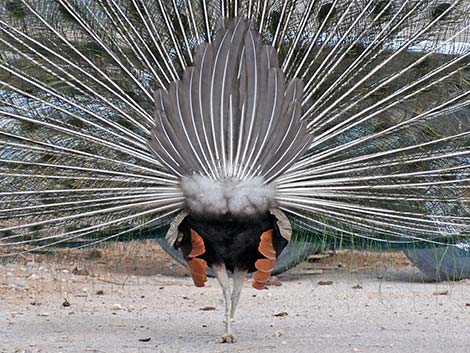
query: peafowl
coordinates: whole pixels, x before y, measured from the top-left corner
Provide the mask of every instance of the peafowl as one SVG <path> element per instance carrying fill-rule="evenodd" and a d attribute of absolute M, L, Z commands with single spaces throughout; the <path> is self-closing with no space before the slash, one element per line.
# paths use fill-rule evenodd
<path fill-rule="evenodd" d="M 231 326 L 247 271 L 253 273 L 252 286 L 264 289 L 280 254 L 294 237 L 331 237 L 407 245 L 418 243 L 452 244 L 468 239 L 470 196 L 470 3 L 466 0 L 12 0 L 3 0 L 0 5 L 0 254 L 6 256 L 72 243 L 76 247 L 92 246 L 116 238 L 141 234 L 165 235 L 167 242 L 183 254 L 196 286 L 204 286 L 210 266 L 222 287 L 225 304 L 225 331 L 222 342 L 235 341 Z"/>

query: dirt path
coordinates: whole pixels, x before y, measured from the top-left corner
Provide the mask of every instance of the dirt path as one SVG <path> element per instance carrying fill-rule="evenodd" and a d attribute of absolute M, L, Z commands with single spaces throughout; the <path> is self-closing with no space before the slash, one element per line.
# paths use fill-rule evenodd
<path fill-rule="evenodd" d="M 223 330 L 223 307 L 219 287 L 212 278 L 205 289 L 195 289 L 185 269 L 175 264 L 156 248 L 130 248 L 88 254 L 89 260 L 83 260 L 83 254 L 71 253 L 54 260 L 41 256 L 27 257 L 18 262 L 0 265 L 0 352 L 54 353 L 59 352 L 182 352 L 327 352 L 469 352 L 470 312 L 470 282 L 447 283 L 428 283 L 401 256 L 388 257 L 388 263 L 377 263 L 378 257 L 364 259 L 361 255 L 354 258 L 353 265 L 344 266 L 348 259 L 326 259 L 314 264 L 307 264 L 279 277 L 280 282 L 263 291 L 254 290 L 247 279 L 234 329 L 239 341 L 231 346 L 217 342 Z M 130 249 L 134 256 L 127 257 Z"/>

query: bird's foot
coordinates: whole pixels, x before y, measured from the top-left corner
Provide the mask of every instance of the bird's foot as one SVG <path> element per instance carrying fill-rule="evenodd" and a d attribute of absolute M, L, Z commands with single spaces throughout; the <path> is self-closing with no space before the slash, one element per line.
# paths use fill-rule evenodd
<path fill-rule="evenodd" d="M 231 334 L 225 334 L 222 336 L 222 340 L 221 343 L 234 343 L 236 342 L 236 338 Z"/>

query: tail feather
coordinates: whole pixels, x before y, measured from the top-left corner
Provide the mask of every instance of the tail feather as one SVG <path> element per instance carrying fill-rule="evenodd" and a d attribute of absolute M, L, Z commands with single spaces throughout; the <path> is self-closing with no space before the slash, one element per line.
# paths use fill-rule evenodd
<path fill-rule="evenodd" d="M 189 205 L 180 177 L 198 175 L 216 183 L 231 177 L 246 181 L 262 179 L 270 200 L 263 208 L 277 205 L 288 214 L 296 230 L 303 229 L 310 235 L 358 237 L 398 243 L 425 241 L 454 243 L 469 235 L 469 188 L 470 26 L 468 22 L 470 4 L 464 0 L 428 0 L 236 1 L 86 0 L 21 0 L 0 3 L 0 227 L 2 245 L 31 244 L 34 249 L 50 244 L 84 239 L 82 245 L 148 229 L 156 231 L 166 228 L 175 214 Z"/>
<path fill-rule="evenodd" d="M 277 56 L 272 47 L 264 46 L 259 34 L 250 29 L 250 23 L 240 18 L 236 18 L 227 24 L 225 28 L 218 31 L 214 41 L 201 47 L 196 58 L 195 66 L 187 69 L 182 80 L 170 85 L 169 89 L 158 92 L 156 119 L 157 124 L 152 130 L 152 148 L 158 159 L 180 175 L 204 174 L 216 180 L 235 177 L 241 179 L 252 178 L 259 175 L 270 181 L 283 172 L 298 159 L 307 146 L 310 139 L 300 119 L 301 111 L 302 85 L 299 80 L 293 80 L 287 85 L 283 74 L 276 66 Z M 199 81 L 194 89 L 192 80 Z M 206 147 L 200 146 L 202 140 Z"/>

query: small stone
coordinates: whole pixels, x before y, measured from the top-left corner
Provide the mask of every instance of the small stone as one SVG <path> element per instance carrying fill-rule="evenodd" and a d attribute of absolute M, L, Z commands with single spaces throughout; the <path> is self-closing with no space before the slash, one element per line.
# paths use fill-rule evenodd
<path fill-rule="evenodd" d="M 213 306 L 206 306 L 201 308 L 198 310 L 205 311 L 213 311 L 217 309 Z"/>
<path fill-rule="evenodd" d="M 315 275 L 322 274 L 325 272 L 321 269 L 304 269 L 306 270 L 301 270 L 298 272 L 295 273 L 298 275 Z M 302 282 L 298 282 L 299 285 Z"/>
<path fill-rule="evenodd" d="M 85 257 L 86 259 L 91 260 L 98 259 L 102 257 L 102 253 L 101 251 L 96 249 L 92 249 Z"/>
<path fill-rule="evenodd" d="M 273 316 L 278 317 L 283 317 L 288 316 L 288 313 L 284 311 L 274 314 L 273 315 Z"/>
<path fill-rule="evenodd" d="M 279 278 L 275 276 L 271 276 L 267 283 L 268 286 L 282 286 L 282 282 L 278 279 Z"/>
<path fill-rule="evenodd" d="M 122 310 L 122 306 L 120 304 L 116 303 L 114 305 L 113 303 L 112 310 L 116 311 L 121 310 Z"/>
<path fill-rule="evenodd" d="M 328 285 L 332 285 L 333 283 L 333 281 L 332 280 L 328 280 L 324 281 L 322 280 L 318 282 L 318 285 L 324 286 Z"/>
<path fill-rule="evenodd" d="M 71 304 L 70 303 L 65 297 L 64 300 L 62 304 L 64 307 L 70 307 Z"/>
<path fill-rule="evenodd" d="M 361 285 L 357 284 L 353 286 L 352 285 L 352 289 L 363 289 L 363 287 Z"/>
<path fill-rule="evenodd" d="M 310 263 L 315 263 L 319 262 L 323 259 L 332 256 L 332 254 L 315 254 L 308 257 L 307 260 Z"/>
<path fill-rule="evenodd" d="M 111 323 L 111 326 L 114 327 L 127 327 L 127 324 L 120 322 L 114 322 L 116 323 Z"/>
<path fill-rule="evenodd" d="M 433 295 L 436 296 L 444 296 L 449 294 L 449 291 L 447 290 L 443 290 L 441 291 L 437 291 L 433 292 Z"/>
<path fill-rule="evenodd" d="M 81 269 L 77 267 L 76 267 L 72 270 L 72 274 L 76 275 L 85 276 L 89 275 L 89 272 L 85 269 Z"/>
<path fill-rule="evenodd" d="M 98 290 L 97 292 L 96 290 L 96 295 L 104 295 L 104 291 L 102 290 Z"/>
<path fill-rule="evenodd" d="M 19 281 L 15 283 L 15 287 L 18 288 L 26 288 L 26 282 L 24 281 Z"/>
<path fill-rule="evenodd" d="M 141 342 L 148 342 L 152 339 L 150 337 L 148 338 L 142 338 L 138 340 Z"/>
<path fill-rule="evenodd" d="M 284 335 L 284 331 L 280 330 L 276 331 L 275 331 L 273 335 L 275 337 L 280 337 Z"/>

